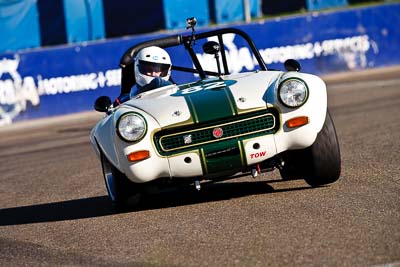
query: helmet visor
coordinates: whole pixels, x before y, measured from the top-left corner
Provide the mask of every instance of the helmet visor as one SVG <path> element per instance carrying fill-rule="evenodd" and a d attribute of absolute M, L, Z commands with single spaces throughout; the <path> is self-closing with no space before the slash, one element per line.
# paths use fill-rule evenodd
<path fill-rule="evenodd" d="M 143 61 L 144 60 L 139 60 L 139 62 L 138 66 L 140 73 L 141 73 L 148 76 L 157 77 L 163 77 L 167 76 L 171 65 L 169 64 L 158 63 Z"/>

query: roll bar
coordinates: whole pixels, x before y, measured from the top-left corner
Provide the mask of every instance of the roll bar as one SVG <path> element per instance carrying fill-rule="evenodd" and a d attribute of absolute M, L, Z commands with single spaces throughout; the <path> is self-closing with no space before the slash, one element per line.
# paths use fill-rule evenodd
<path fill-rule="evenodd" d="M 224 28 L 190 35 L 175 35 L 167 37 L 145 41 L 128 48 L 120 60 L 120 66 L 122 70 L 121 77 L 121 94 L 125 94 L 130 92 L 131 88 L 135 83 L 133 60 L 137 53 L 137 52 L 146 47 L 153 46 L 157 46 L 163 48 L 171 47 L 180 45 L 184 45 L 188 51 L 196 69 L 192 69 L 176 66 L 172 66 L 172 69 L 189 72 L 199 73 L 200 78 L 204 79 L 209 72 L 204 71 L 193 49 L 193 40 L 203 39 L 214 36 L 217 36 L 221 46 L 221 56 L 225 74 L 229 74 L 225 50 L 224 48 L 222 34 L 232 33 L 237 34 L 246 40 L 256 59 L 262 71 L 263 70 L 268 70 L 260 54 L 253 41 L 248 34 L 241 30 L 234 28 Z"/>

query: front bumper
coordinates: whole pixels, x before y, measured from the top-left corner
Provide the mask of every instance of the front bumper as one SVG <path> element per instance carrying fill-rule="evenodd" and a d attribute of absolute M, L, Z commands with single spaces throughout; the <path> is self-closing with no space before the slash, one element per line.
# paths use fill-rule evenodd
<path fill-rule="evenodd" d="M 140 183 L 147 182 L 160 178 L 178 178 L 195 177 L 210 178 L 223 175 L 231 175 L 246 170 L 251 166 L 262 162 L 273 157 L 284 150 L 293 149 L 310 146 L 314 141 L 317 133 L 312 125 L 305 125 L 295 129 L 286 130 L 285 121 L 281 122 L 282 116 L 275 107 L 250 113 L 217 122 L 206 123 L 202 125 L 190 125 L 171 129 L 157 130 L 152 132 L 147 140 L 124 148 L 122 166 L 127 166 L 122 170 L 132 182 Z M 145 149 L 149 150 L 151 158 L 136 162 L 128 162 L 127 157 L 130 153 Z M 219 127 L 225 135 L 214 137 L 212 132 Z M 148 140 L 152 143 L 146 145 Z M 192 134 L 191 138 L 187 136 Z"/>

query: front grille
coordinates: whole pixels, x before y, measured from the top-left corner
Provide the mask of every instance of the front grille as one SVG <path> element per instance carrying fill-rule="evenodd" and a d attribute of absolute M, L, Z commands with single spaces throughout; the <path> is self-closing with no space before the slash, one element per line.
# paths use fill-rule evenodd
<path fill-rule="evenodd" d="M 180 152 L 181 150 L 190 149 L 210 143 L 218 142 L 234 138 L 258 136 L 262 135 L 275 133 L 279 127 L 279 123 L 277 121 L 277 116 L 270 112 L 263 111 L 242 116 L 236 116 L 232 117 L 227 121 L 223 121 L 215 122 L 210 125 L 196 125 L 196 128 L 190 127 L 191 128 L 176 129 L 165 131 L 161 131 L 155 134 L 155 140 L 156 146 L 161 154 L 172 152 Z M 213 132 L 216 128 L 222 129 L 222 136 L 218 138 L 214 137 Z"/>

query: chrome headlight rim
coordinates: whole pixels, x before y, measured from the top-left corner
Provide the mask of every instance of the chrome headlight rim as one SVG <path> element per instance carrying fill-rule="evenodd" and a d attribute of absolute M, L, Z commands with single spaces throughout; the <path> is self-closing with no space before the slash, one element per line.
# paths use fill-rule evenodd
<path fill-rule="evenodd" d="M 147 128 L 147 123 L 144 117 L 140 114 L 136 112 L 126 112 L 119 117 L 116 124 L 116 130 L 117 134 L 123 141 L 131 143 L 136 143 L 142 140 L 145 135 L 146 135 L 148 127 Z M 120 129 L 119 127 L 122 120 L 129 116 L 135 116 L 142 120 L 144 128 L 143 132 L 136 138 L 134 139 L 129 139 L 125 137 L 121 134 Z"/>
<path fill-rule="evenodd" d="M 309 89 L 306 82 L 300 78 L 296 77 L 290 77 L 280 82 L 278 90 L 278 96 L 280 101 L 285 107 L 292 108 L 298 108 L 304 105 L 307 101 L 309 97 Z M 281 92 L 282 88 L 285 84 L 286 82 L 293 80 L 294 80 L 301 83 L 304 86 L 305 90 L 305 96 L 302 102 L 303 103 L 301 103 L 297 105 L 291 105 L 284 101 L 282 98 Z"/>

